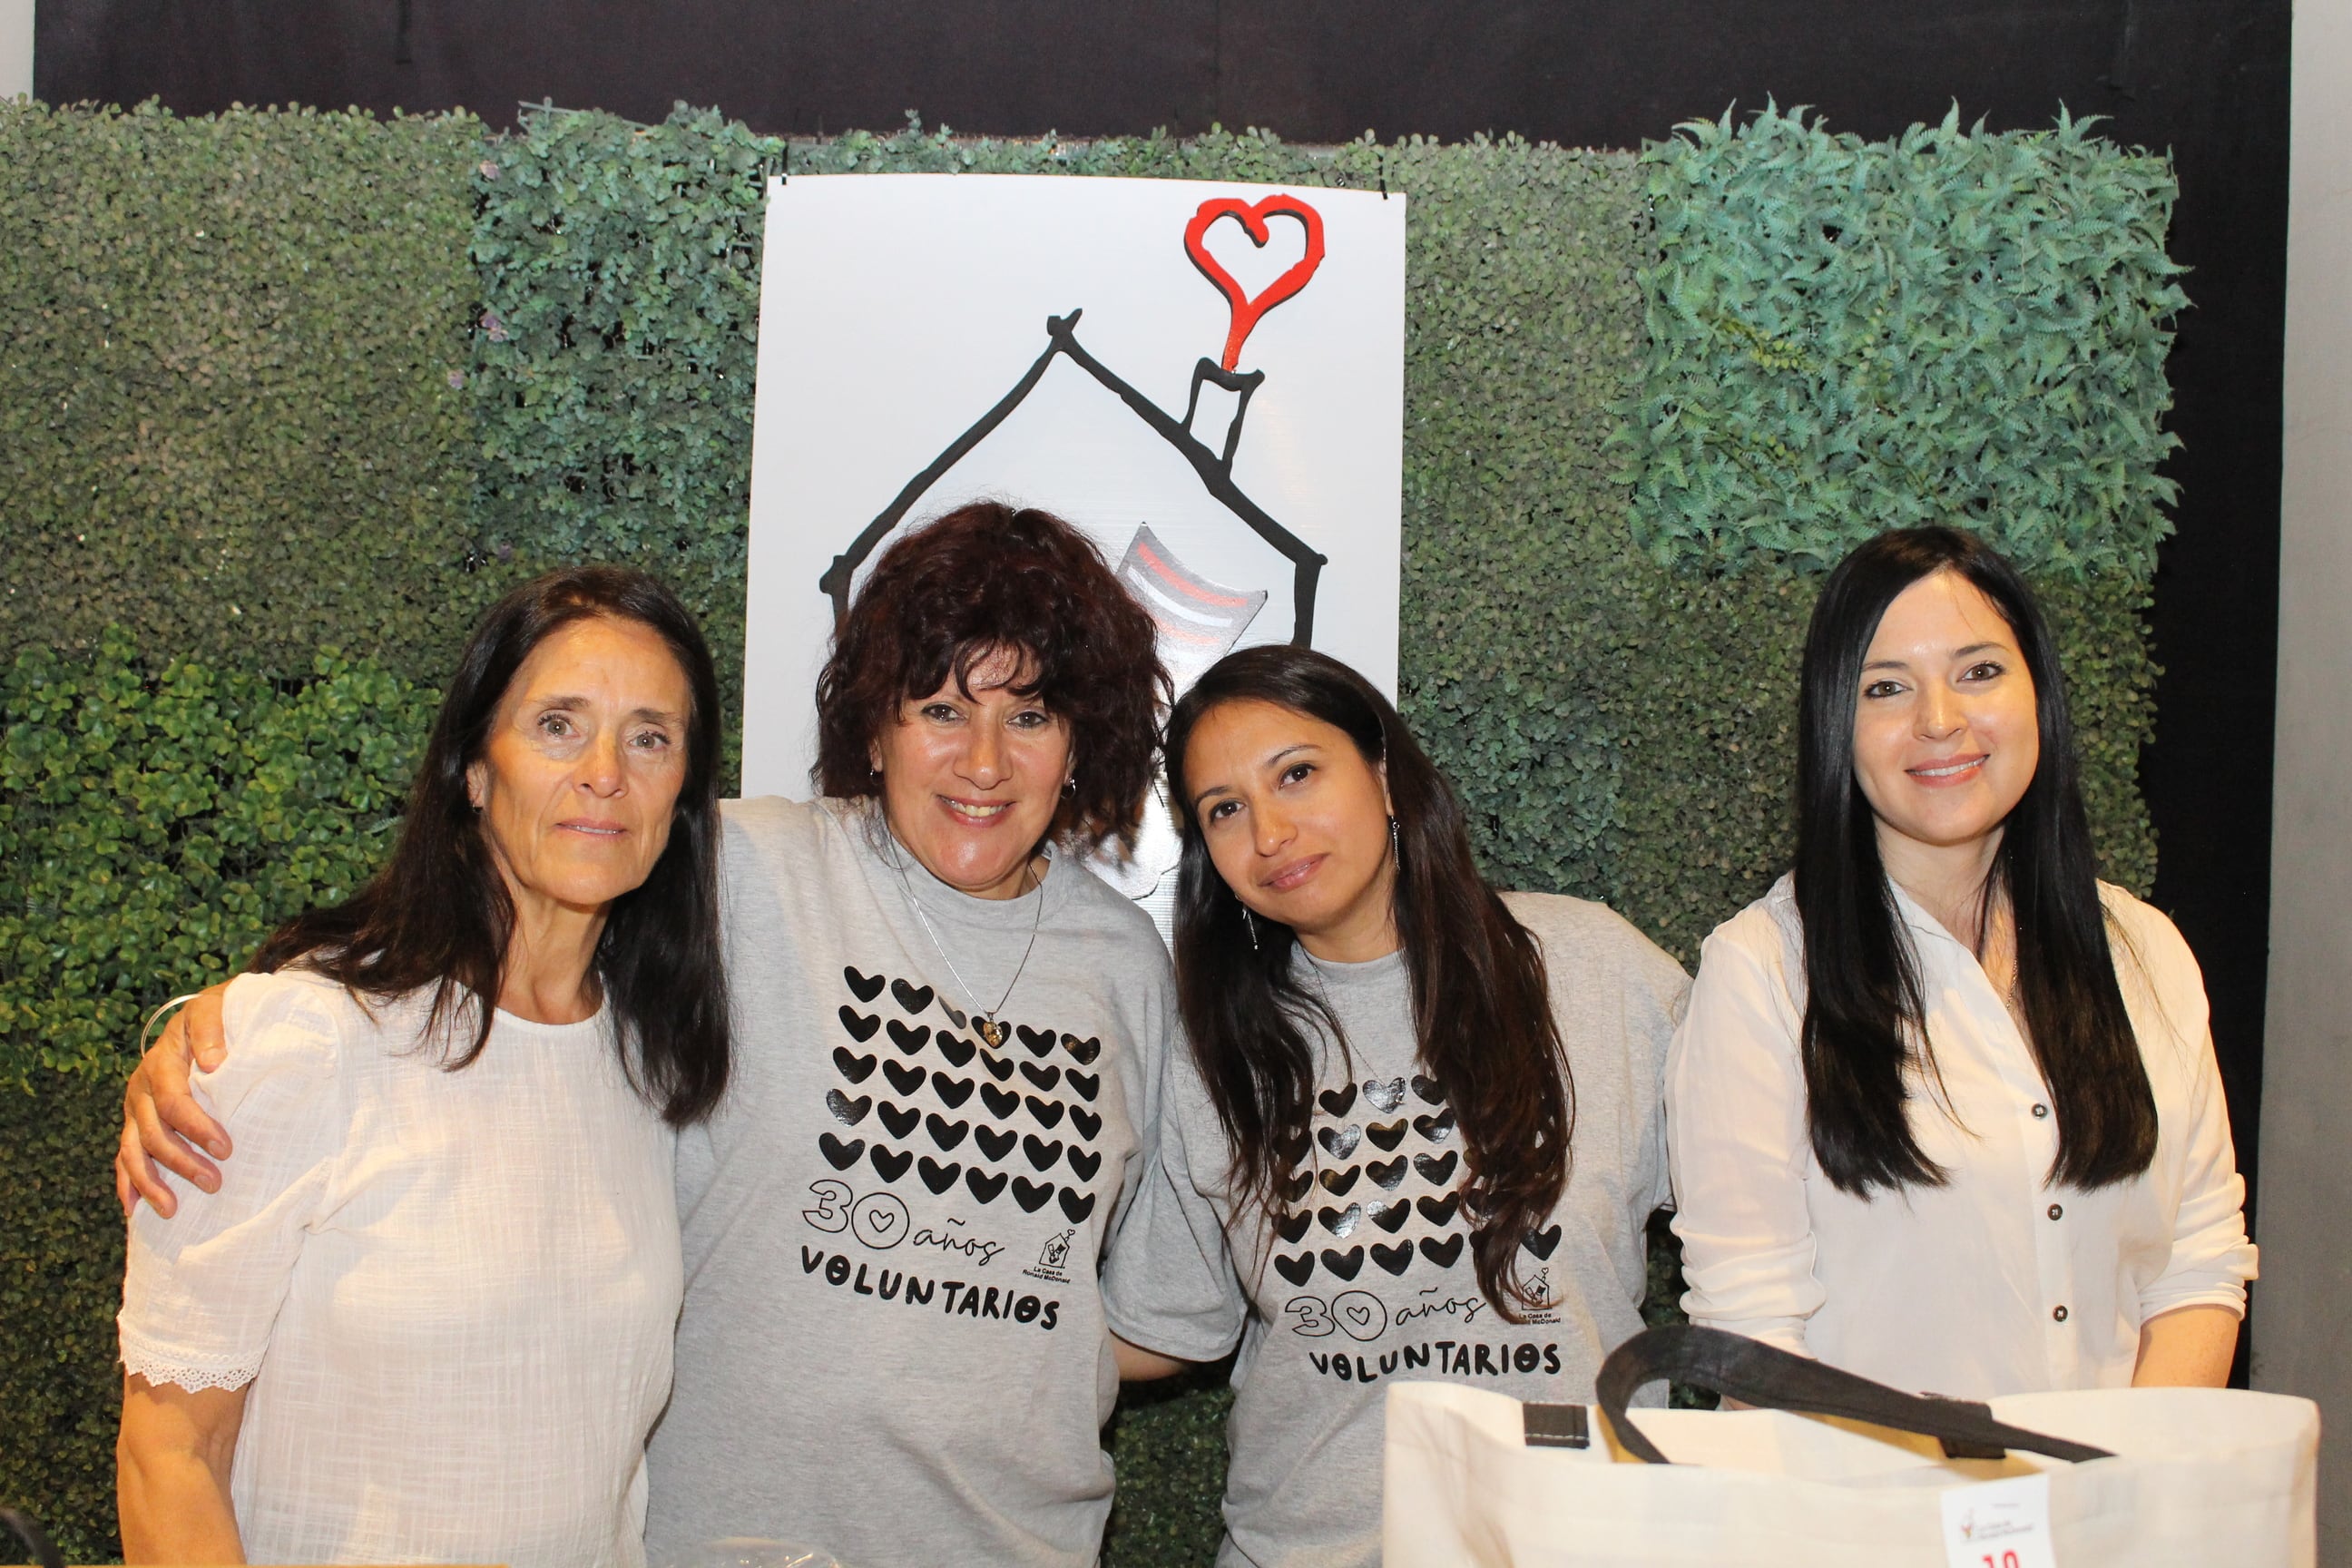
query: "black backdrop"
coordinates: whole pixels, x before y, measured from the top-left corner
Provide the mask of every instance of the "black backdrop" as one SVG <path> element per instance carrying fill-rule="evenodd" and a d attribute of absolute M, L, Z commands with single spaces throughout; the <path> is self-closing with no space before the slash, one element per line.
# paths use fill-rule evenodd
<path fill-rule="evenodd" d="M 2161 679 L 2158 739 L 2143 767 L 2162 856 L 2157 895 L 2203 961 L 2242 1164 L 2254 1173 L 2265 979 L 2278 544 L 2290 33 L 2289 0 L 1815 0 L 1436 3 L 1433 0 L 938 0 L 917 5 L 847 0 L 41 0 L 36 10 L 36 89 L 45 102 L 162 100 L 191 114 L 241 102 L 436 110 L 462 105 L 501 125 L 539 100 L 657 121 L 681 98 L 780 133 L 892 128 L 909 108 L 962 132 L 1075 136 L 1263 125 L 1295 142 L 1506 131 L 1568 144 L 1628 148 L 1729 105 L 1811 104 L 1837 129 L 1885 137 L 1958 103 L 1998 130 L 2045 126 L 2059 108 L 2108 117 L 2116 140 L 2175 153 L 2182 189 L 2171 246 L 2192 299 L 2173 354 L 2179 533 L 2164 551 L 2154 617 Z"/>

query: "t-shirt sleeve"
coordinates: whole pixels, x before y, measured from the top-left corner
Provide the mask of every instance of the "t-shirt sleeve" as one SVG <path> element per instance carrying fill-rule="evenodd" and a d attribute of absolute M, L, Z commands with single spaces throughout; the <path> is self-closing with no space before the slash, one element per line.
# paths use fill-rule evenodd
<path fill-rule="evenodd" d="M 1655 1092 L 1653 1134 L 1644 1143 L 1649 1212 L 1673 1207 L 1674 1195 L 1667 1153 L 1664 1084 L 1672 1042 L 1688 1010 L 1692 989 L 1691 978 L 1680 964 L 1628 922 L 1625 984 L 1628 1043 Z"/>
<path fill-rule="evenodd" d="M 1170 1044 L 1142 1178 L 1125 1221 L 1113 1243 L 1102 1282 L 1107 1320 L 1114 1333 L 1144 1349 L 1190 1361 L 1213 1361 L 1238 1343 L 1247 1312 L 1219 1211 L 1195 1181 L 1192 1162 L 1196 1139 L 1217 1145 L 1205 1091 L 1187 1066 L 1187 1047 L 1180 1036 Z"/>
<path fill-rule="evenodd" d="M 1761 918 L 1710 936 L 1666 1068 L 1666 1104 L 1670 1152 L 1686 1289 L 1683 1305 L 1694 1321 L 1804 1352 L 1806 1321 L 1826 1299 L 1814 1272 L 1817 1249 L 1806 1198 L 1806 1100 L 1787 989 L 1761 949 L 1774 934 Z"/>
<path fill-rule="evenodd" d="M 152 1382 L 194 1389 L 241 1387 L 258 1373 L 309 1228 L 321 1209 L 351 1120 L 342 1067 L 340 991 L 303 976 L 242 975 L 230 986 L 223 1016 L 229 1053 L 218 1070 L 194 1076 L 195 1090 L 235 1141 L 236 1155 L 222 1163 L 222 1185 L 215 1194 L 186 1187 L 171 1219 L 142 1205 L 130 1223 L 119 1343 L 125 1369 Z"/>

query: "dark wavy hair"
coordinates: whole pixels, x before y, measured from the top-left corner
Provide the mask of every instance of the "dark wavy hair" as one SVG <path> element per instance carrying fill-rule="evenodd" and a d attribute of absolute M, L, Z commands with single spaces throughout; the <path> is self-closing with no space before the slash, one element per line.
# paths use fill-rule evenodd
<path fill-rule="evenodd" d="M 425 1037 L 450 1039 L 449 1070 L 469 1067 L 487 1047 L 514 925 L 513 904 L 467 791 L 467 770 L 483 756 L 502 700 L 523 661 L 553 632 L 599 616 L 643 625 L 664 640 L 687 677 L 693 702 L 684 749 L 687 767 L 665 849 L 643 884 L 613 901 L 593 959 L 593 973 L 614 1018 L 623 1068 L 637 1091 L 674 1126 L 705 1118 L 725 1093 L 731 1058 L 730 1026 L 718 900 L 719 700 L 711 658 L 696 619 L 664 584 L 640 571 L 580 566 L 546 574 L 510 592 L 486 614 L 459 657 L 410 792 L 397 845 L 387 867 L 346 903 L 306 911 L 270 936 L 250 964 L 263 973 L 298 963 L 341 983 L 355 994 L 384 1001 L 432 986 L 435 994 Z M 454 1048 L 460 1020 L 473 1034 L 467 1048 Z"/>
<path fill-rule="evenodd" d="M 1276 644 L 1234 652 L 1212 668 L 1178 700 L 1169 723 L 1166 755 L 1183 835 L 1174 942 L 1180 1005 L 1193 1057 L 1233 1153 L 1228 1176 L 1244 1207 L 1260 1207 L 1270 1223 L 1291 1212 L 1282 1187 L 1307 1150 L 1317 1061 L 1306 1025 L 1318 1022 L 1345 1052 L 1344 1034 L 1320 996 L 1301 986 L 1294 963 L 1295 931 L 1263 919 L 1254 945 L 1241 904 L 1215 869 L 1185 775 L 1185 750 L 1195 726 L 1223 704 L 1260 700 L 1328 723 L 1346 733 L 1367 763 L 1383 770 L 1398 836 L 1394 912 L 1410 980 L 1419 1062 L 1445 1089 L 1465 1143 L 1463 1193 L 1478 1284 L 1498 1314 L 1514 1322 L 1542 1302 L 1517 1276 L 1520 1240 L 1544 1224 L 1567 1185 L 1576 1104 L 1569 1061 L 1551 1011 L 1547 971 L 1539 945 L 1478 873 L 1459 801 L 1387 699 L 1351 668 L 1311 648 Z"/>
<path fill-rule="evenodd" d="M 1111 839 L 1131 847 L 1157 758 L 1158 722 L 1171 690 L 1152 622 L 1083 533 L 1048 512 L 984 500 L 969 503 L 899 537 L 884 553 L 840 623 L 817 685 L 818 745 L 812 777 L 822 795 L 848 799 L 879 797 L 883 784 L 870 763 L 877 740 L 906 700 L 929 696 L 952 678 L 968 697 L 971 672 L 1002 652 L 1018 656 L 1029 678 L 1015 694 L 1040 702 L 1069 726 L 1076 785 L 1060 803 L 1046 837 L 1089 847 Z"/>
<path fill-rule="evenodd" d="M 1988 914 L 2005 895 L 2015 920 L 2018 991 L 2032 1051 L 2049 1088 L 2059 1141 L 2049 1179 L 2088 1189 L 2127 1180 L 2148 1168 L 2158 1133 L 2155 1102 L 2117 980 L 2081 793 L 2071 719 L 2054 645 L 2030 588 L 2003 557 L 1969 531 L 1933 527 L 1885 532 L 1853 551 L 1829 576 L 1810 623 L 1803 658 L 1800 710 L 1794 892 L 1803 925 L 1807 1001 L 1801 1038 L 1811 1142 L 1823 1171 L 1839 1189 L 1865 1197 L 1875 1188 L 1942 1184 L 1947 1173 L 1926 1156 L 1910 1124 L 1905 1072 L 1914 1055 L 1931 1078 L 1936 1068 L 1918 966 L 1879 854 L 1874 816 L 1855 773 L 1853 731 L 1866 653 L 1888 605 L 1906 589 L 1937 572 L 1954 572 L 1982 592 L 2010 626 L 2035 689 L 2040 753 L 2036 773 L 2008 818 L 1981 896 Z"/>

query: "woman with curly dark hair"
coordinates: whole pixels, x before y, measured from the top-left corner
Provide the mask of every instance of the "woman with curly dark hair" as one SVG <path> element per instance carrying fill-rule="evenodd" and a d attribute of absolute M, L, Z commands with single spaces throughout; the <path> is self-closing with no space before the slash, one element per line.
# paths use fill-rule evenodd
<path fill-rule="evenodd" d="M 868 1568 L 961 1562 L 1083 1565 L 1095 1562 L 1114 1479 L 1098 1437 L 1118 1384 L 1097 1281 L 1097 1259 L 1135 1185 L 1175 1008 L 1168 954 L 1146 915 L 1085 869 L 1082 855 L 1135 833 L 1157 756 L 1157 724 L 1169 692 L 1152 624 L 1082 534 L 1048 513 L 980 501 L 902 535 L 878 561 L 843 619 L 819 684 L 818 799 L 730 802 L 723 837 L 724 920 L 737 1053 L 733 1083 L 715 1117 L 679 1135 L 677 1180 L 686 1276 L 670 1405 L 649 1447 L 647 1546 L 655 1563 L 714 1537 L 751 1536 L 804 1542 Z"/>

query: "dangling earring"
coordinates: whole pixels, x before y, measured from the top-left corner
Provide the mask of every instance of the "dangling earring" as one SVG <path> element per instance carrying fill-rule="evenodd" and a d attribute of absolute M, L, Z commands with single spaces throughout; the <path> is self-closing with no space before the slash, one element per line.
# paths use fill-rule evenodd
<path fill-rule="evenodd" d="M 1074 797 L 1076 786 L 1076 781 L 1074 773 L 1066 778 L 1061 793 L 1066 797 Z"/>
<path fill-rule="evenodd" d="M 1399 824 L 1396 816 L 1391 816 L 1389 821 L 1391 842 L 1392 868 L 1401 870 L 1401 838 Z"/>
<path fill-rule="evenodd" d="M 1243 911 L 1252 947 L 1254 952 L 1259 951 L 1259 941 L 1254 913 L 1244 905 Z"/>

